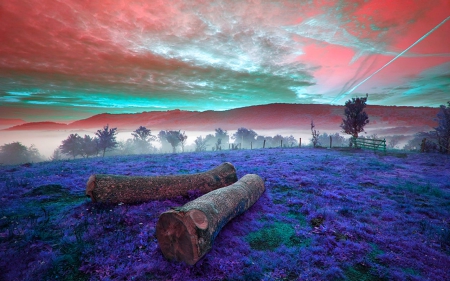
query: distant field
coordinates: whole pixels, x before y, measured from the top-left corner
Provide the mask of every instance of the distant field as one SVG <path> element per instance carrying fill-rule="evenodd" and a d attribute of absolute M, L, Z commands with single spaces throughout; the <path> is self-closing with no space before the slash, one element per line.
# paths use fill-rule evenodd
<path fill-rule="evenodd" d="M 173 154 L 158 154 L 69 160 L 12 166 L 0 166 L 0 280 L 447 280 L 450 275 L 450 159 L 449 155 L 389 152 L 385 155 L 362 150 L 334 149 L 293 148 L 289 149 L 266 149 Z M 155 227 L 159 214 L 174 206 L 182 205 L 194 198 L 178 198 L 132 205 L 122 204 L 109 206 L 94 204 L 84 194 L 86 181 L 91 173 L 151 176 L 203 172 L 223 162 L 230 162 L 236 167 L 239 178 L 249 173 L 259 174 L 265 180 L 266 192 L 250 209 L 226 225 L 219 234 L 211 251 L 194 266 L 166 261 L 159 250 L 155 234 Z"/>

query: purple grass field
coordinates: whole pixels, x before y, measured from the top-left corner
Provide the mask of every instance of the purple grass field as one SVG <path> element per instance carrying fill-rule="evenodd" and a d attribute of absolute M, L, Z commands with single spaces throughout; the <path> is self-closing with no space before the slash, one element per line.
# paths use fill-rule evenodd
<path fill-rule="evenodd" d="M 449 280 L 450 272 L 450 155 L 424 154 L 394 151 L 385 154 L 359 150 L 337 149 L 287 148 L 283 149 L 247 150 L 125 156 L 69 160 L 12 166 L 0 166 L 0 280 L 271 280 Z M 258 174 L 265 180 L 266 192 L 250 209 L 226 225 L 218 235 L 211 251 L 194 266 L 166 261 L 159 249 L 155 235 L 155 227 L 159 214 L 172 207 L 182 205 L 200 195 L 193 192 L 190 197 L 131 205 L 100 205 L 92 203 L 84 194 L 86 181 L 93 173 L 152 176 L 203 172 L 223 162 L 230 162 L 237 168 L 238 178 L 250 173 Z"/>

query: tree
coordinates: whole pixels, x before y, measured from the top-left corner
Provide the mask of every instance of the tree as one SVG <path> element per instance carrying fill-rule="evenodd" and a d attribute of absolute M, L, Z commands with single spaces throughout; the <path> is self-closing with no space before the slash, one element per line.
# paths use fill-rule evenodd
<path fill-rule="evenodd" d="M 134 144 L 139 152 L 142 153 L 149 152 L 151 148 L 151 146 L 150 142 L 156 139 L 155 136 L 151 135 L 151 130 L 143 126 L 140 126 L 139 128 L 132 132 L 132 134 L 134 138 L 133 140 Z"/>
<path fill-rule="evenodd" d="M 195 146 L 195 151 L 205 151 L 206 149 L 206 139 L 201 136 L 197 137 L 195 141 L 194 140 Z"/>
<path fill-rule="evenodd" d="M 97 130 L 96 135 L 98 138 L 98 146 L 99 150 L 104 152 L 102 153 L 103 158 L 107 149 L 112 149 L 116 147 L 118 143 L 116 140 L 117 130 L 117 128 L 109 128 L 109 125 L 103 126 L 103 130 Z"/>
<path fill-rule="evenodd" d="M 435 141 L 436 141 L 436 137 L 435 132 L 431 131 L 433 132 L 419 132 L 415 134 L 413 139 L 411 139 L 404 145 L 403 149 L 405 150 L 427 152 L 437 152 L 438 150 L 438 146 Z"/>
<path fill-rule="evenodd" d="M 184 137 L 183 134 L 180 133 L 180 131 L 165 131 L 165 134 L 164 134 L 167 141 L 167 142 L 171 144 L 173 151 L 173 153 L 176 153 L 176 148 L 181 142 Z"/>
<path fill-rule="evenodd" d="M 345 118 L 342 122 L 340 126 L 342 128 L 344 133 L 352 135 L 353 137 L 357 138 L 359 133 L 364 131 L 364 126 L 369 123 L 368 115 L 364 110 L 368 96 L 367 94 L 366 97 L 358 98 L 353 98 L 345 103 Z"/>
<path fill-rule="evenodd" d="M 290 137 L 284 137 L 283 143 L 284 142 L 286 143 L 288 147 L 293 147 L 298 145 L 298 143 L 296 139 L 293 135 L 288 136 Z"/>
<path fill-rule="evenodd" d="M 216 141 L 215 146 L 216 144 L 216 150 L 222 149 L 221 148 L 221 146 L 227 147 L 229 143 L 229 138 L 230 138 L 227 131 L 220 128 L 216 128 L 218 129 L 215 129 L 215 135 Z"/>
<path fill-rule="evenodd" d="M 38 162 L 44 160 L 44 157 L 40 154 L 38 150 L 33 143 L 27 150 L 27 158 L 28 158 L 27 162 Z"/>
<path fill-rule="evenodd" d="M 77 134 L 76 133 L 74 134 L 70 134 L 67 139 L 66 139 L 62 141 L 62 145 L 59 147 L 62 153 L 65 154 L 72 156 L 74 158 L 79 155 L 82 155 L 82 141 L 81 137 Z"/>
<path fill-rule="evenodd" d="M 438 127 L 434 128 L 437 136 L 439 148 L 439 151 L 443 153 L 450 153 L 450 102 L 449 100 L 448 105 L 449 106 L 442 105 L 440 106 L 440 110 L 437 115 L 436 121 L 438 122 Z"/>
<path fill-rule="evenodd" d="M 317 131 L 313 128 L 315 128 L 314 122 L 313 124 L 313 120 L 311 120 L 311 129 L 312 137 L 311 141 L 313 144 L 314 149 L 319 143 L 320 145 L 319 138 L 319 131 Z"/>
<path fill-rule="evenodd" d="M 59 148 L 55 149 L 52 155 L 53 156 L 50 156 L 49 160 L 51 161 L 55 161 L 63 159 L 62 153 L 60 148 L 58 147 Z"/>
<path fill-rule="evenodd" d="M 255 139 L 257 135 L 257 133 L 250 129 L 249 129 L 242 127 L 241 127 L 233 134 L 232 139 L 234 139 L 236 144 L 241 142 L 245 143 L 243 144 L 241 144 L 241 147 L 244 147 L 244 144 L 245 144 L 245 147 L 250 147 L 250 143 L 255 141 Z"/>
<path fill-rule="evenodd" d="M 98 154 L 98 140 L 99 139 L 95 138 L 90 137 L 92 136 L 86 135 L 80 140 L 81 142 L 81 155 L 84 157 L 88 158 L 89 156 L 93 156 Z"/>
<path fill-rule="evenodd" d="M 284 137 L 278 134 L 274 136 L 271 141 L 272 142 L 272 146 L 275 147 L 280 147 L 282 142 L 284 139 Z"/>
<path fill-rule="evenodd" d="M 179 137 L 181 146 L 182 148 L 182 152 L 184 152 L 184 147 L 186 143 L 186 141 L 188 137 L 188 135 L 187 137 L 184 131 L 182 134 L 180 132 L 178 136 Z"/>
<path fill-rule="evenodd" d="M 0 146 L 0 163 L 5 164 L 12 165 L 24 163 L 29 162 L 29 155 L 27 147 L 23 145 L 19 142 L 14 142 L 12 143 L 6 144 L 2 146 Z"/>
<path fill-rule="evenodd" d="M 388 142 L 387 147 L 391 149 L 395 149 L 398 148 L 398 144 L 399 144 L 402 138 L 403 137 L 399 135 L 395 135 L 391 137 L 390 138 Z"/>
<path fill-rule="evenodd" d="M 161 152 L 167 152 L 171 148 L 171 144 L 167 141 L 166 132 L 167 131 L 162 130 L 158 133 L 157 138 L 161 145 Z"/>

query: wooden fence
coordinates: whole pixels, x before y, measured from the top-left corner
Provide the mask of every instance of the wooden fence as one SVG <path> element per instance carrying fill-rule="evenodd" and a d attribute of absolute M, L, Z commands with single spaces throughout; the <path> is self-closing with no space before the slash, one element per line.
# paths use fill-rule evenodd
<path fill-rule="evenodd" d="M 386 154 L 386 141 L 385 139 L 381 140 L 377 139 L 359 138 L 352 137 L 351 140 L 353 146 L 357 148 L 380 150 L 384 151 Z"/>

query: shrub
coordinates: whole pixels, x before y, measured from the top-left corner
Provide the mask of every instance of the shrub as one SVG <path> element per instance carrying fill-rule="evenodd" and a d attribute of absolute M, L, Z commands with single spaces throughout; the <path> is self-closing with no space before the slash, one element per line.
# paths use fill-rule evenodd
<path fill-rule="evenodd" d="M 15 142 L 7 144 L 0 146 L 0 164 L 14 165 L 29 162 L 35 162 L 42 161 L 43 159 L 36 147 L 32 145 L 28 148 L 19 142 Z"/>

